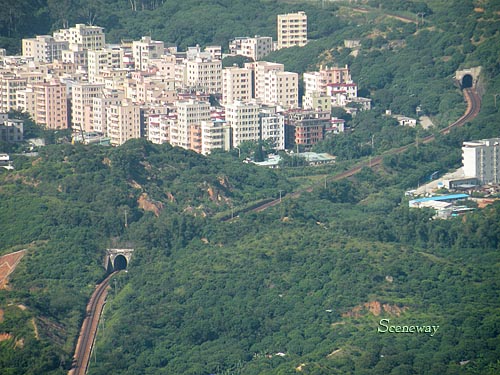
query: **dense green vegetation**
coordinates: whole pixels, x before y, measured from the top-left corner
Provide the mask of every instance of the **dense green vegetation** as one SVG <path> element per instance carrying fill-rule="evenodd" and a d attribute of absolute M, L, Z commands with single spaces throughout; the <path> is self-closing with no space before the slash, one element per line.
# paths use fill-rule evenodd
<path fill-rule="evenodd" d="M 432 212 L 408 209 L 403 192 L 426 180 L 432 172 L 459 167 L 461 141 L 498 136 L 499 122 L 493 94 L 500 92 L 499 61 L 498 2 L 448 1 L 366 1 L 368 13 L 356 11 L 342 3 L 321 8 L 320 3 L 197 1 L 75 1 L 19 2 L 0 16 L 1 45 L 13 50 L 20 37 L 47 32 L 68 23 L 91 21 L 106 27 L 109 42 L 146 35 L 181 45 L 225 43 L 230 37 L 255 34 L 275 36 L 274 15 L 291 10 L 306 9 L 311 25 L 311 41 L 306 47 L 274 52 L 268 59 L 285 63 L 287 69 L 302 72 L 322 64 L 348 64 L 364 95 L 373 98 L 375 110 L 346 119 L 352 132 L 326 140 L 316 150 L 334 152 L 340 163 L 316 168 L 298 166 L 272 171 L 241 163 L 236 154 L 216 153 L 207 158 L 169 145 L 156 146 L 138 139 L 116 149 L 56 143 L 41 149 L 37 157 L 14 156 L 15 172 L 0 171 L 0 255 L 26 247 L 28 251 L 10 281 L 8 290 L 0 290 L 1 332 L 13 335 L 0 343 L 1 374 L 65 374 L 71 364 L 71 356 L 87 300 L 95 284 L 106 275 L 102 263 L 106 247 L 128 246 L 136 249 L 127 272 L 118 275 L 111 291 L 97 342 L 97 360 L 91 364 L 90 374 L 296 374 L 389 374 L 496 374 L 500 372 L 499 268 L 500 208 L 498 202 L 483 210 L 446 221 L 431 220 Z M 404 154 L 384 156 L 383 164 L 374 170 L 366 168 L 349 180 L 333 182 L 328 179 L 354 161 L 410 143 L 434 130 L 399 128 L 383 114 L 386 109 L 412 116 L 418 105 L 439 126 L 458 118 L 466 106 L 452 79 L 455 68 L 482 65 L 482 112 L 475 121 L 431 143 L 412 147 Z M 440 325 L 436 335 L 377 333 L 381 317 L 399 325 Z M 259 214 L 241 211 L 257 201 L 278 197 L 280 190 L 284 197 L 282 203 Z M 343 44 L 345 38 L 359 38 L 363 44 L 356 58 Z M 392 16 L 414 17 L 416 12 L 425 12 L 424 25 L 400 21 Z M 377 316 L 358 306 L 378 302 L 388 307 Z M 43 133 L 31 123 L 28 130 L 35 136 Z M 239 214 L 238 219 L 221 223 L 220 218 Z M 302 190 L 310 181 L 317 181 L 312 190 Z M 303 191 L 299 197 L 289 197 L 297 188 Z"/>

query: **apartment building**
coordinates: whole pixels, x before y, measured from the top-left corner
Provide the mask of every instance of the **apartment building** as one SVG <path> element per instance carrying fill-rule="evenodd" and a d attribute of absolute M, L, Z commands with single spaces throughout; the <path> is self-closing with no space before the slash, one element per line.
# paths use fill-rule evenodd
<path fill-rule="evenodd" d="M 285 117 L 280 113 L 278 113 L 276 107 L 264 107 L 259 111 L 261 139 L 264 141 L 267 141 L 271 143 L 276 150 L 285 150 Z"/>
<path fill-rule="evenodd" d="M 321 92 L 317 91 L 309 91 L 303 96 L 302 103 L 302 108 L 307 109 L 313 109 L 330 112 L 332 105 L 332 100 L 331 96 Z"/>
<path fill-rule="evenodd" d="M 58 81 L 51 81 L 49 82 L 35 84 L 31 86 L 35 95 L 35 112 L 30 114 L 36 123 L 50 129 L 65 129 L 69 127 L 68 120 L 66 86 Z"/>
<path fill-rule="evenodd" d="M 188 60 L 186 63 L 186 85 L 193 88 L 199 89 L 211 94 L 222 93 L 222 64 L 221 60 L 213 60 L 210 58 L 198 57 L 193 60 Z"/>
<path fill-rule="evenodd" d="M 147 70 L 152 59 L 158 59 L 165 54 L 165 47 L 163 41 L 157 41 L 153 40 L 148 36 L 143 36 L 140 41 L 132 41 L 132 51 L 136 70 Z"/>
<path fill-rule="evenodd" d="M 218 149 L 228 151 L 231 149 L 231 128 L 227 125 L 226 121 L 219 119 L 204 121 L 201 122 L 201 152 L 204 156 L 210 154 L 213 150 Z"/>
<path fill-rule="evenodd" d="M 10 143 L 19 142 L 23 141 L 23 126 L 24 124 L 22 120 L 14 119 L 9 119 L 7 113 L 0 113 L 0 142 L 6 142 Z"/>
<path fill-rule="evenodd" d="M 216 60 L 222 60 L 222 46 L 218 45 L 212 45 L 210 46 L 206 46 L 204 50 L 204 52 L 209 53 L 211 57 L 211 59 Z"/>
<path fill-rule="evenodd" d="M 92 127 L 93 131 L 101 133 L 107 135 L 108 131 L 107 120 L 107 109 L 112 106 L 117 106 L 121 104 L 124 98 L 124 92 L 116 90 L 109 90 L 105 89 L 102 91 L 102 95 L 98 96 L 92 98 Z"/>
<path fill-rule="evenodd" d="M 108 71 L 114 69 L 119 69 L 123 67 L 122 60 L 122 56 L 123 52 L 118 46 L 113 48 L 105 48 L 97 50 L 89 50 L 87 53 L 87 59 L 88 79 L 90 83 L 94 83 L 98 81 L 99 75 L 104 71 Z"/>
<path fill-rule="evenodd" d="M 298 74 L 293 72 L 268 71 L 265 76 L 265 87 L 264 98 L 262 98 L 262 103 L 270 105 L 278 105 L 283 109 L 298 108 Z"/>
<path fill-rule="evenodd" d="M 201 125 L 202 121 L 210 121 L 210 105 L 208 101 L 201 101 L 193 99 L 175 101 L 175 106 L 177 110 L 177 120 L 175 126 L 170 129 L 170 142 L 172 145 L 182 147 L 186 149 L 193 149 L 201 153 Z"/>
<path fill-rule="evenodd" d="M 331 116 L 329 112 L 324 111 L 304 110 L 296 110 L 294 111 L 290 111 L 284 115 L 286 116 L 285 121 L 286 125 L 292 127 L 294 131 L 294 140 L 295 144 L 308 151 L 315 144 L 324 139 L 325 131 L 330 125 L 330 120 Z"/>
<path fill-rule="evenodd" d="M 337 94 L 343 94 L 348 99 L 356 98 L 357 96 L 357 84 L 356 84 L 351 81 L 352 82 L 342 83 L 336 83 L 328 84 L 327 87 L 327 95 L 334 97 Z"/>
<path fill-rule="evenodd" d="M 177 114 L 158 113 L 148 115 L 147 130 L 147 139 L 153 143 L 160 144 L 170 142 L 170 129 L 176 126 L 177 118 Z"/>
<path fill-rule="evenodd" d="M 231 55 L 237 55 L 244 56 L 250 58 L 254 61 L 258 61 L 273 51 L 273 42 L 272 37 L 266 37 L 256 36 L 252 38 L 248 37 L 236 38 L 230 42 L 229 47 Z"/>
<path fill-rule="evenodd" d="M 267 73 L 273 71 L 284 72 L 284 65 L 279 63 L 275 63 L 263 61 L 256 61 L 258 62 L 246 63 L 244 67 L 253 70 L 254 80 L 254 98 L 264 101 L 266 94 L 266 84 L 269 84 L 266 81 Z"/>
<path fill-rule="evenodd" d="M 93 131 L 93 99 L 103 96 L 103 91 L 104 85 L 100 84 L 85 82 L 77 82 L 72 85 L 72 95 L 71 99 L 72 103 L 71 115 L 73 128 L 82 130 L 88 132 Z"/>
<path fill-rule="evenodd" d="M 252 99 L 252 70 L 247 68 L 240 68 L 235 66 L 233 67 L 227 67 L 222 70 L 222 104 L 230 104 L 236 101 L 248 101 Z"/>
<path fill-rule="evenodd" d="M 287 48 L 295 46 L 305 46 L 307 43 L 307 16 L 305 12 L 301 11 L 296 13 L 283 14 L 277 16 L 277 49 Z"/>
<path fill-rule="evenodd" d="M 140 103 L 161 104 L 173 103 L 177 98 L 177 93 L 175 89 L 175 83 L 173 79 L 169 80 L 159 76 L 154 76 L 152 77 L 146 77 L 140 81 L 136 82 L 135 88 L 136 92 L 136 101 Z"/>
<path fill-rule="evenodd" d="M 233 139 L 232 140 L 232 146 L 235 147 L 239 146 L 242 142 L 249 141 L 260 141 L 260 125 L 259 116 L 260 104 L 248 102 L 246 103 L 236 101 L 225 106 L 226 112 L 226 122 L 231 127 Z"/>
<path fill-rule="evenodd" d="M 176 58 L 174 55 L 167 54 L 169 55 L 164 55 L 157 59 L 150 59 L 149 64 L 149 68 L 154 70 L 157 75 L 162 77 L 168 80 L 175 80 Z"/>
<path fill-rule="evenodd" d="M 87 50 L 94 49 L 101 49 L 105 47 L 105 39 L 104 28 L 97 26 L 91 26 L 83 24 L 76 24 L 75 27 L 65 29 L 61 29 L 53 33 L 54 39 L 60 41 L 67 41 L 70 45 L 78 45 Z"/>
<path fill-rule="evenodd" d="M 33 38 L 22 39 L 22 57 L 32 57 L 35 62 L 51 63 L 55 60 L 62 60 L 62 51 L 68 49 L 69 45 L 69 41 L 57 40 L 53 37 L 49 35 L 40 35 Z"/>
<path fill-rule="evenodd" d="M 87 50 L 98 50 L 105 47 L 105 35 L 102 27 L 96 26 L 89 26 L 82 24 L 77 24 L 73 27 L 68 29 L 61 29 L 53 33 L 54 39 L 58 41 L 67 41 L 69 44 L 68 48 L 62 51 L 62 62 L 71 63 L 81 66 L 86 67 L 88 62 L 87 57 Z"/>
<path fill-rule="evenodd" d="M 26 88 L 28 81 L 26 78 L 22 78 L 13 73 L 0 73 L 0 112 L 7 112 L 11 110 L 17 110 L 17 92 Z"/>
<path fill-rule="evenodd" d="M 107 119 L 106 118 L 107 126 L 107 135 L 110 139 L 110 144 L 114 146 L 118 146 L 123 144 L 130 139 L 141 138 L 141 124 L 140 107 L 127 100 L 123 100 L 119 105 L 112 105 L 106 109 Z"/>
<path fill-rule="evenodd" d="M 462 158 L 464 175 L 467 177 L 475 177 L 483 184 L 493 183 L 496 184 L 500 183 L 500 138 L 491 138 L 493 139 L 488 139 L 466 142 L 463 143 L 462 152 Z"/>
<path fill-rule="evenodd" d="M 30 84 L 24 89 L 16 91 L 17 107 L 20 111 L 26 112 L 33 116 L 36 110 L 36 96 L 35 92 Z"/>
<path fill-rule="evenodd" d="M 320 67 L 320 70 L 316 72 L 306 72 L 303 74 L 304 88 L 306 94 L 315 91 L 326 94 L 327 90 L 327 86 L 333 84 L 340 84 L 345 83 L 352 82 L 350 72 L 347 65 L 344 67 Z"/>

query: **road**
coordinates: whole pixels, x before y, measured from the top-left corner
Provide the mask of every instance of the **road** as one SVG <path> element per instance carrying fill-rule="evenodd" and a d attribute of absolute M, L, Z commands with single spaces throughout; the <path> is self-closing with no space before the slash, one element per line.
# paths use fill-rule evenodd
<path fill-rule="evenodd" d="M 454 128 L 462 126 L 477 116 L 480 110 L 481 100 L 479 96 L 474 88 L 466 88 L 462 91 L 467 104 L 467 108 L 464 114 L 456 121 L 439 131 L 440 134 L 447 134 Z M 350 169 L 332 177 L 326 181 L 338 181 L 352 176 L 356 174 L 366 167 L 372 168 L 381 164 L 384 157 L 390 155 L 399 154 L 405 152 L 411 147 L 415 146 L 416 142 L 394 149 L 388 151 L 381 155 L 373 157 L 368 161 L 362 161 Z M 261 212 L 280 203 L 281 199 L 279 198 L 256 207 L 250 211 L 257 212 Z M 303 192 L 311 192 L 315 186 L 310 187 L 299 191 L 297 191 L 287 195 L 287 199 L 298 197 Z M 431 135 L 418 140 L 419 143 L 429 143 L 435 139 L 435 135 Z"/>
<path fill-rule="evenodd" d="M 72 369 L 69 371 L 68 375 L 84 375 L 86 374 L 89 361 L 96 334 L 100 316 L 107 296 L 109 283 L 111 279 L 118 271 L 115 271 L 107 277 L 103 282 L 96 286 L 95 290 L 91 297 L 86 309 L 87 315 L 82 325 L 74 356 Z"/>

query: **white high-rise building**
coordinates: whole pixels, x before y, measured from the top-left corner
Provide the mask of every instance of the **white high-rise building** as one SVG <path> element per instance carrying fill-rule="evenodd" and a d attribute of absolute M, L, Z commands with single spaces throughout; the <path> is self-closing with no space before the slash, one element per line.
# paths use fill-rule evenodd
<path fill-rule="evenodd" d="M 270 142 L 276 150 L 285 150 L 285 126 L 284 122 L 285 117 L 281 114 L 276 112 L 276 107 L 266 107 L 262 108 L 259 114 L 260 120 L 261 136 L 261 140 Z"/>
<path fill-rule="evenodd" d="M 202 138 L 201 153 L 204 155 L 210 154 L 213 150 L 218 149 L 229 151 L 230 149 L 230 129 L 227 124 L 224 120 L 216 119 L 217 120 L 203 121 L 201 123 L 201 130 Z"/>
<path fill-rule="evenodd" d="M 225 106 L 226 112 L 226 118 L 227 124 L 232 128 L 233 139 L 232 143 L 233 147 L 237 147 L 244 141 L 260 141 L 260 133 L 259 114 L 260 106 L 256 103 L 245 103 L 236 101 Z"/>
<path fill-rule="evenodd" d="M 40 35 L 33 38 L 22 39 L 22 55 L 25 57 L 33 57 L 35 62 L 51 63 L 55 60 L 62 60 L 62 50 L 68 49 L 69 45 L 69 41 L 59 41 L 48 35 Z"/>
<path fill-rule="evenodd" d="M 193 99 L 174 102 L 177 109 L 177 121 L 175 129 L 171 129 L 170 138 L 170 143 L 175 146 L 179 146 L 188 149 L 192 149 L 201 153 L 201 125 L 202 121 L 210 121 L 210 106 L 209 102 L 193 100 Z M 200 139 L 198 143 L 196 134 L 199 128 Z"/>
<path fill-rule="evenodd" d="M 202 89 L 208 93 L 222 93 L 222 64 L 221 60 L 213 60 L 209 58 L 198 57 L 193 60 L 186 61 L 186 73 L 187 77 L 186 82 L 188 86 L 199 89 Z"/>
<path fill-rule="evenodd" d="M 466 142 L 463 143 L 462 151 L 463 170 L 466 177 L 476 177 L 482 184 L 493 183 L 497 184 L 500 183 L 500 138 L 494 138 L 488 139 Z"/>
<path fill-rule="evenodd" d="M 92 130 L 99 132 L 107 136 L 108 127 L 107 126 L 107 108 L 113 105 L 115 106 L 120 105 L 124 97 L 124 91 L 108 90 L 104 90 L 102 96 L 94 97 L 92 100 L 92 111 L 93 115 Z"/>
<path fill-rule="evenodd" d="M 81 66 L 87 66 L 87 50 L 98 50 L 105 47 L 105 37 L 104 28 L 97 26 L 89 26 L 82 24 L 76 24 L 75 27 L 67 29 L 61 29 L 53 33 L 54 39 L 58 41 L 66 41 L 70 44 L 67 49 L 62 50 L 61 58 L 63 62 L 72 63 Z"/>
<path fill-rule="evenodd" d="M 94 49 L 99 49 L 104 48 L 105 44 L 105 39 L 104 28 L 97 26 L 90 26 L 83 24 L 77 24 L 73 27 L 68 29 L 62 29 L 57 31 L 53 33 L 54 39 L 61 41 L 65 41 L 69 42 L 71 49 L 71 46 L 77 45 L 81 47 L 86 50 Z"/>
<path fill-rule="evenodd" d="M 229 47 L 231 55 L 239 55 L 247 57 L 253 59 L 253 61 L 258 61 L 273 51 L 273 42 L 272 37 L 266 37 L 256 36 L 252 38 L 236 38 L 230 42 Z"/>
<path fill-rule="evenodd" d="M 247 68 L 241 68 L 237 67 L 227 67 L 222 70 L 223 85 L 222 88 L 222 104 L 230 104 L 236 101 L 248 101 L 252 99 L 252 70 Z"/>
<path fill-rule="evenodd" d="M 267 73 L 271 71 L 275 71 L 284 72 L 284 65 L 279 63 L 275 63 L 263 61 L 258 61 L 251 63 L 246 63 L 245 68 L 253 69 L 254 73 L 254 98 L 264 101 L 266 94 L 266 79 Z"/>
<path fill-rule="evenodd" d="M 170 142 L 170 128 L 176 124 L 176 116 L 163 113 L 161 114 L 152 114 L 148 116 L 147 131 L 147 137 L 149 141 L 156 144 L 160 144 Z"/>
<path fill-rule="evenodd" d="M 72 85 L 72 107 L 71 111 L 72 117 L 72 124 L 73 128 L 89 132 L 93 130 L 93 99 L 102 96 L 104 85 L 102 84 L 96 84 L 85 82 L 77 82 Z"/>
<path fill-rule="evenodd" d="M 296 13 L 283 14 L 277 16 L 277 25 L 278 49 L 286 48 L 296 46 L 305 46 L 307 43 L 307 16 L 305 12 L 301 11 Z"/>
<path fill-rule="evenodd" d="M 7 112 L 11 110 L 17 110 L 17 91 L 23 90 L 27 87 L 28 81 L 26 78 L 22 78 L 13 73 L 5 72 L 7 73 L 0 74 L 0 112 Z"/>
<path fill-rule="evenodd" d="M 274 105 L 278 105 L 285 109 L 298 108 L 298 74 L 293 72 L 269 71 L 265 77 L 266 82 L 265 93 L 263 100 L 263 104 Z"/>

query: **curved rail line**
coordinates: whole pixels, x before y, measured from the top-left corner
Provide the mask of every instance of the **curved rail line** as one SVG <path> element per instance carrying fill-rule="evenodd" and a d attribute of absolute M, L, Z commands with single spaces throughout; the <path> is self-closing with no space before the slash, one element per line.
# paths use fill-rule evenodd
<path fill-rule="evenodd" d="M 479 96 L 474 88 L 463 88 L 463 94 L 467 104 L 467 108 L 464 114 L 456 121 L 439 131 L 440 134 L 448 134 L 452 129 L 463 125 L 477 116 L 480 110 L 481 100 Z M 393 155 L 402 153 L 406 151 L 411 147 L 415 146 L 418 142 L 413 142 L 413 143 L 390 150 L 380 155 L 374 157 L 369 161 L 364 161 L 350 169 L 332 177 L 331 179 L 327 179 L 327 181 L 338 181 L 352 176 L 360 172 L 363 168 L 367 167 L 372 168 L 381 164 L 384 156 Z M 257 207 L 252 210 L 254 212 L 261 212 L 268 208 L 277 205 L 281 200 L 278 198 Z M 293 198 L 297 197 L 304 192 L 312 192 L 313 186 L 287 195 L 287 198 Z M 435 135 L 430 135 L 418 141 L 424 143 L 429 143 L 435 139 Z"/>
<path fill-rule="evenodd" d="M 101 283 L 97 285 L 95 290 L 90 299 L 86 309 L 86 316 L 82 325 L 79 338 L 76 347 L 73 362 L 73 366 L 67 375 L 82 375 L 86 374 L 92 347 L 94 342 L 99 320 L 107 293 L 109 284 L 112 277 L 119 271 L 115 271 L 106 277 Z"/>

